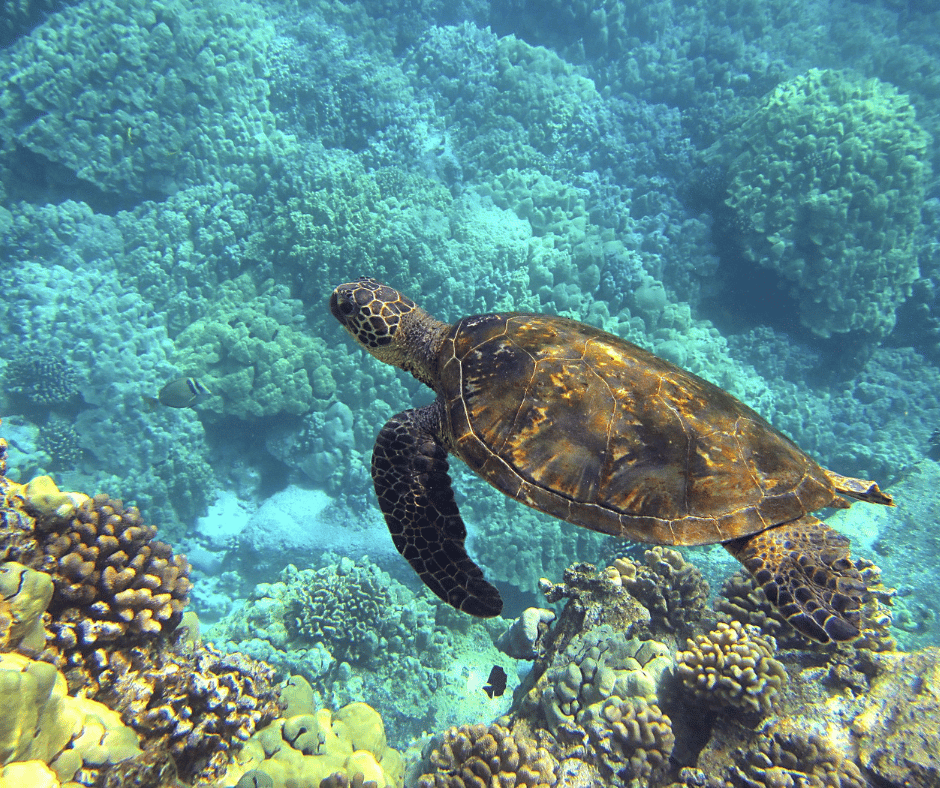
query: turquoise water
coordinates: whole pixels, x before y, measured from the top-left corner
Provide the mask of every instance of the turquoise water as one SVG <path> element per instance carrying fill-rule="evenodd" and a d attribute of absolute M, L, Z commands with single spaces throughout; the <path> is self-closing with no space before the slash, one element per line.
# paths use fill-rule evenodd
<path fill-rule="evenodd" d="M 939 785 L 936 648 L 940 643 L 936 490 L 940 481 L 940 68 L 940 6 L 934 1 L 833 2 L 464 0 L 457 2 L 22 0 L 0 7 L 0 430 L 13 483 L 51 474 L 61 490 L 108 494 L 132 505 L 192 567 L 190 601 L 206 641 L 310 682 L 309 711 L 366 701 L 381 714 L 389 744 L 406 754 L 401 769 L 386 762 L 388 784 L 421 785 L 422 774 L 459 772 L 457 762 L 420 758 L 428 737 L 456 725 L 502 723 L 510 739 L 546 748 L 535 785 L 776 785 L 774 768 L 800 775 L 838 774 L 843 785 Z M 332 289 L 363 275 L 399 289 L 443 322 L 503 310 L 572 317 L 634 343 L 734 394 L 828 469 L 878 483 L 898 505 L 817 512 L 849 539 L 875 594 L 865 602 L 866 639 L 852 647 L 812 647 L 775 622 L 767 607 L 741 612 L 728 579 L 740 566 L 718 545 L 682 548 L 682 560 L 551 519 L 502 495 L 454 460 L 450 470 L 471 556 L 503 596 L 503 616 L 480 621 L 442 605 L 394 548 L 368 471 L 376 436 L 392 414 L 431 402 L 433 394 L 410 376 L 361 352 L 329 312 Z M 700 697 L 681 682 L 678 652 L 735 616 L 762 629 L 787 678 L 742 713 L 731 694 Z M 584 574 L 569 575 L 568 591 L 600 618 L 578 621 L 542 593 L 576 561 L 609 568 L 618 557 L 640 567 L 605 603 Z M 558 614 L 538 660 L 513 658 L 495 646 L 512 621 L 534 606 Z M 669 666 L 641 690 L 626 688 L 631 637 L 662 644 Z M 495 664 L 507 672 L 507 692 L 491 698 L 483 689 Z M 209 773 L 175 755 L 181 781 L 209 783 Z M 906 740 L 890 732 L 904 713 L 928 721 Z M 617 729 L 616 715 L 639 718 L 641 745 Z M 218 767 L 211 784 L 236 785 L 242 773 Z M 280 766 L 267 769 L 276 786 L 294 779 Z M 298 760 L 299 785 L 321 784 Z M 505 784 L 528 784 L 514 765 Z"/>

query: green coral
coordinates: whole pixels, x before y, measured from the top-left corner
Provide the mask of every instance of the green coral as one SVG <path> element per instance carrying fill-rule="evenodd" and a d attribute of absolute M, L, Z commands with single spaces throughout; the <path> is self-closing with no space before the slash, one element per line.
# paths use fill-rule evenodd
<path fill-rule="evenodd" d="M 204 317 L 187 327 L 177 338 L 177 361 L 181 368 L 199 377 L 212 394 L 200 406 L 201 412 L 213 418 L 232 416 L 245 420 L 285 413 L 302 415 L 332 394 L 332 378 L 321 370 L 325 344 L 305 331 L 305 321 L 300 302 L 290 298 L 286 287 L 266 282 L 259 289 L 247 273 L 221 285 L 216 299 L 210 304 Z"/>
<path fill-rule="evenodd" d="M 844 72 L 813 69 L 774 90 L 746 122 L 716 149 L 729 170 L 728 193 L 725 203 L 732 213 L 731 223 L 741 234 L 745 254 L 753 263 L 771 268 L 791 284 L 803 324 L 821 336 L 860 331 L 877 340 L 889 333 L 918 273 L 915 239 L 929 171 L 928 156 L 929 136 L 919 125 L 909 98 L 879 79 L 858 80 Z"/>
<path fill-rule="evenodd" d="M 65 9 L 9 48 L 0 61 L 0 74 L 8 87 L 0 101 L 0 149 L 12 170 L 18 149 L 29 151 L 53 173 L 68 173 L 108 194 L 172 194 L 181 185 L 220 177 L 239 182 L 246 190 L 258 179 L 259 164 L 272 161 L 278 132 L 266 104 L 268 85 L 260 76 L 273 30 L 250 3 L 227 5 L 224 9 L 172 0 L 153 3 L 148 0 L 90 0 Z"/>

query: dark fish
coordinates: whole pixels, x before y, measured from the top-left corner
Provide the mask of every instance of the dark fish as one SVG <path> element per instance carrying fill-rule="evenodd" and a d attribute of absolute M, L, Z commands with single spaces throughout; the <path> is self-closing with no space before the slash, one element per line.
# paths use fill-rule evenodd
<path fill-rule="evenodd" d="M 195 378 L 179 378 L 168 383 L 160 390 L 157 401 L 149 397 L 145 397 L 146 401 L 152 405 L 159 403 L 167 407 L 180 408 L 192 407 L 205 395 L 211 392 Z"/>
<path fill-rule="evenodd" d="M 491 670 L 488 679 L 487 684 L 482 687 L 484 691 L 490 699 L 502 696 L 506 688 L 506 682 L 507 676 L 503 668 L 498 665 L 494 665 Z"/>

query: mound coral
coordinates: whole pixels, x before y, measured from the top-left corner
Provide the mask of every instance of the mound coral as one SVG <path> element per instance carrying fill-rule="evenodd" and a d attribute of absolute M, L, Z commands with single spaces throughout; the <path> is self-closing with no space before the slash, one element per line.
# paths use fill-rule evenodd
<path fill-rule="evenodd" d="M 45 635 L 42 618 L 53 593 L 53 582 L 48 574 L 30 569 L 13 561 L 4 561 L 0 566 L 0 651 L 11 650 L 21 647 L 35 651 L 41 651 L 45 645 Z"/>
<path fill-rule="evenodd" d="M 239 769 L 244 771 L 238 785 L 312 786 L 329 785 L 367 785 L 372 782 L 376 788 L 392 788 L 401 784 L 405 764 L 397 751 L 387 746 L 382 717 L 366 703 L 351 703 L 334 714 L 327 709 L 293 709 L 302 712 L 279 718 L 249 739 L 239 759 Z"/>
<path fill-rule="evenodd" d="M 772 268 L 791 285 L 804 325 L 823 337 L 860 330 L 876 341 L 889 333 L 919 271 L 914 243 L 928 174 L 929 135 L 918 125 L 911 101 L 890 85 L 875 79 L 860 81 L 843 72 L 813 69 L 777 87 L 746 122 L 718 147 L 723 151 L 719 158 L 729 165 L 726 205 L 735 217 L 745 255 L 755 264 Z"/>
<path fill-rule="evenodd" d="M 68 696 L 65 677 L 50 664 L 33 660 L 19 654 L 0 654 L 0 764 L 4 765 L 2 780 L 24 779 L 26 785 L 45 785 L 54 786 L 75 780 L 75 784 L 103 784 L 102 779 L 137 768 L 147 758 L 134 731 L 123 723 L 119 714 L 102 704 L 91 699 Z"/>
<path fill-rule="evenodd" d="M 786 681 L 786 673 L 782 664 L 772 657 L 777 645 L 772 638 L 761 636 L 757 628 L 733 620 L 730 624 L 719 622 L 715 630 L 687 641 L 687 649 L 677 654 L 677 674 L 686 688 L 696 697 L 717 708 L 728 706 L 750 712 L 769 713 L 772 701 Z"/>
<path fill-rule="evenodd" d="M 178 364 L 198 376 L 212 394 L 200 406 L 201 413 L 209 417 L 235 416 L 241 419 L 259 418 L 284 413 L 299 415 L 311 410 L 317 400 L 327 403 L 335 385 L 320 357 L 326 351 L 324 342 L 303 330 L 305 319 L 300 302 L 291 298 L 288 288 L 268 282 L 259 289 L 248 274 L 220 285 L 215 301 L 205 308 L 203 316 L 183 330 L 176 340 Z"/>
<path fill-rule="evenodd" d="M 643 698 L 636 697 L 625 700 L 610 697 L 600 705 L 588 708 L 584 721 L 587 732 L 607 776 L 614 776 L 628 785 L 648 784 L 654 775 L 660 775 L 667 764 L 675 743 L 671 720 L 655 703 L 649 703 Z"/>
<path fill-rule="evenodd" d="M 540 701 L 546 719 L 553 730 L 569 729 L 588 720 L 602 717 L 599 709 L 590 710 L 592 706 L 602 705 L 611 697 L 622 700 L 641 697 L 655 703 L 658 689 L 664 677 L 671 672 L 672 662 L 668 648 L 659 642 L 629 639 L 606 624 L 582 636 L 575 637 L 546 674 L 547 684 L 541 695 Z"/>
<path fill-rule="evenodd" d="M 548 788 L 554 784 L 557 765 L 545 749 L 537 746 L 523 738 L 516 737 L 506 728 L 497 724 L 488 726 L 481 725 L 454 727 L 445 732 L 440 743 L 432 752 L 429 759 L 434 771 L 422 775 L 418 781 L 418 788 L 490 788 L 496 786 L 503 788 Z"/>

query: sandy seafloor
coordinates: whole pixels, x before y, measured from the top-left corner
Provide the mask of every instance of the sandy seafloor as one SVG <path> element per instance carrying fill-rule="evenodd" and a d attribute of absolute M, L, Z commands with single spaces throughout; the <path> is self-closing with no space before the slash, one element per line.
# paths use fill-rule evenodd
<path fill-rule="evenodd" d="M 820 513 L 879 568 L 892 621 L 871 653 L 927 653 L 940 646 L 937 499 L 940 466 L 940 7 L 935 0 L 864 2 L 545 0 L 406 1 L 16 0 L 0 7 L 0 434 L 8 443 L 8 478 L 20 483 L 48 473 L 63 490 L 107 493 L 132 505 L 191 566 L 191 602 L 207 643 L 271 664 L 278 679 L 304 675 L 316 709 L 366 701 L 382 714 L 390 745 L 413 754 L 408 780 L 416 785 L 422 734 L 500 718 L 534 664 L 499 652 L 493 642 L 528 607 L 548 608 L 539 580 L 559 583 L 575 561 L 605 567 L 624 555 L 644 566 L 644 551 L 541 516 L 501 496 L 456 463 L 451 468 L 472 554 L 507 602 L 503 618 L 477 623 L 441 607 L 394 549 L 376 504 L 368 471 L 374 436 L 393 413 L 431 401 L 431 391 L 358 350 L 329 314 L 326 301 L 336 284 L 369 275 L 400 289 L 443 321 L 490 311 L 538 311 L 576 318 L 623 337 L 719 385 L 750 405 L 827 468 L 878 482 L 898 504 Z M 872 755 L 859 730 L 866 693 L 901 663 L 795 645 L 768 623 L 794 687 L 808 686 L 807 664 L 828 665 L 857 705 L 814 717 L 806 709 L 838 702 L 791 693 L 751 731 L 766 738 L 726 747 L 760 755 L 706 759 L 735 715 L 719 708 L 696 736 L 675 719 L 672 761 L 640 768 L 605 754 L 587 731 L 595 711 L 570 712 L 585 739 L 584 771 L 553 775 L 552 785 L 622 784 L 855 785 L 853 769 L 823 768 L 779 732 L 816 720 L 843 760 L 872 785 L 939 785 L 937 741 Z M 712 609 L 737 565 L 719 545 L 681 550 L 709 585 Z M 713 614 L 687 621 L 667 617 L 646 633 L 675 653 L 714 624 Z M 559 732 L 540 702 L 501 721 L 518 736 Z M 206 389 L 189 407 L 154 402 L 163 386 L 189 377 Z M 494 663 L 509 673 L 506 695 L 491 700 L 482 689 Z M 535 663 L 536 673 L 580 662 L 562 649 Z M 655 580 L 691 606 L 685 573 Z M 677 714 L 676 687 L 659 690 L 657 711 Z M 796 765 L 753 765 L 788 750 Z M 793 783 L 775 783 L 773 769 L 791 769 Z"/>

